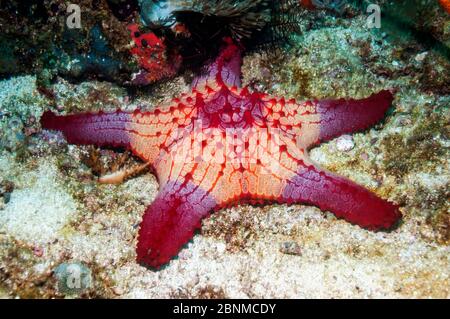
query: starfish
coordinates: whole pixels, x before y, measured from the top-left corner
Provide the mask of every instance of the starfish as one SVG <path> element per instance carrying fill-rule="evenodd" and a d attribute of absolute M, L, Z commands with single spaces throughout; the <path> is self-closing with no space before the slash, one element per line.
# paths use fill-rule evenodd
<path fill-rule="evenodd" d="M 366 129 L 383 118 L 393 99 L 391 92 L 384 90 L 364 99 L 345 99 L 298 102 L 270 96 L 260 92 L 251 92 L 247 87 L 241 88 L 240 72 L 242 61 L 240 47 L 229 41 L 221 53 L 192 84 L 192 90 L 149 112 L 136 111 L 129 113 L 120 110 L 110 113 L 101 112 L 96 114 L 87 113 L 63 116 L 58 116 L 47 110 L 41 120 L 42 128 L 62 131 L 69 143 L 127 148 L 149 165 L 158 178 L 160 188 L 155 200 L 146 210 L 139 230 L 136 261 L 156 269 L 170 261 L 200 228 L 202 219 L 214 211 L 240 203 L 260 204 L 267 203 L 291 204 L 296 203 L 310 204 L 369 230 L 390 229 L 402 215 L 396 205 L 380 198 L 370 191 L 345 178 L 336 175 L 319 167 L 307 156 L 310 148 L 340 135 Z"/>

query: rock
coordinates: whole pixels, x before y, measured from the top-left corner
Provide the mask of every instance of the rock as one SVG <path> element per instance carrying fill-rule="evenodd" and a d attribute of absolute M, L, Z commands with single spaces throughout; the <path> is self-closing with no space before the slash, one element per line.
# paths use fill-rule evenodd
<path fill-rule="evenodd" d="M 37 257 L 41 257 L 43 256 L 43 252 L 44 252 L 42 248 L 43 247 L 38 246 L 34 246 L 36 247 L 33 247 L 33 254 Z"/>
<path fill-rule="evenodd" d="M 92 271 L 83 263 L 74 262 L 72 263 L 63 263 L 58 265 L 54 270 L 54 275 L 58 281 L 58 291 L 67 295 L 78 295 L 83 292 L 92 287 Z"/>
<path fill-rule="evenodd" d="M 338 151 L 343 152 L 347 152 L 353 149 L 354 148 L 354 144 L 353 137 L 349 135 L 343 135 L 337 139 L 337 142 L 336 147 Z"/>
<path fill-rule="evenodd" d="M 417 55 L 416 54 L 415 61 L 418 62 L 423 62 L 427 56 L 428 54 L 428 52 L 426 51 L 421 53 Z"/>
<path fill-rule="evenodd" d="M 115 295 L 120 296 L 124 294 L 125 293 L 124 289 L 123 289 L 120 287 L 113 287 L 112 290 Z"/>
<path fill-rule="evenodd" d="M 289 242 L 283 242 L 280 247 L 280 252 L 282 252 L 284 254 L 292 255 L 296 255 L 300 256 L 302 253 L 300 245 L 298 243 L 291 241 L 287 241 Z"/>

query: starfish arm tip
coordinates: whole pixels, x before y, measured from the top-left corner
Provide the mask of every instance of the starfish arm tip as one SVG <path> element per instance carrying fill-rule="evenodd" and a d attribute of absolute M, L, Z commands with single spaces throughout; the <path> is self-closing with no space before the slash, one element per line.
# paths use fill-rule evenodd
<path fill-rule="evenodd" d="M 377 196 L 372 192 L 349 180 L 321 170 L 313 166 L 305 167 L 299 169 L 296 175 L 287 183 L 282 195 L 282 199 L 288 203 L 306 203 L 314 205 L 325 211 L 330 211 L 339 218 L 343 218 L 349 222 L 370 230 L 375 230 L 390 229 L 401 219 L 402 215 L 398 206 Z"/>
<path fill-rule="evenodd" d="M 201 227 L 201 220 L 214 210 L 216 204 L 210 195 L 193 184 L 189 182 L 182 183 L 180 182 L 169 181 L 162 189 L 155 200 L 146 211 L 140 228 L 137 249 L 137 261 L 152 268 L 158 269 L 162 266 L 170 262 L 171 259 L 175 257 L 186 243 L 193 238 L 195 231 Z"/>
<path fill-rule="evenodd" d="M 324 142 L 343 134 L 346 134 L 364 130 L 375 124 L 384 118 L 386 113 L 393 101 L 394 97 L 391 91 L 387 90 L 383 90 L 366 98 L 358 100 L 352 99 L 324 100 L 318 102 L 317 111 L 320 116 L 320 130 L 319 137 L 320 141 Z"/>

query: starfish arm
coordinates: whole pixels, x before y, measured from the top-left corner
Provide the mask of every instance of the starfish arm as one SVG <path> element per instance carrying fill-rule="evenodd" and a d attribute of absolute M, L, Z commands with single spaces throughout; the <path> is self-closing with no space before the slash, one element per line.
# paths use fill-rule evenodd
<path fill-rule="evenodd" d="M 387 229 L 391 227 L 401 218 L 401 214 L 397 206 L 380 198 L 370 191 L 362 187 L 347 179 L 340 177 L 311 165 L 305 165 L 299 167 L 296 174 L 287 181 L 281 197 L 281 202 L 290 203 L 305 203 L 314 205 L 318 207 L 322 210 L 326 210 L 334 213 L 337 217 L 342 218 L 352 223 L 371 230 Z"/>
<path fill-rule="evenodd" d="M 358 100 L 352 99 L 324 100 L 317 102 L 316 111 L 320 115 L 319 132 L 319 141 L 324 142 L 343 134 L 352 133 L 364 130 L 372 126 L 384 118 L 386 112 L 391 105 L 393 100 L 393 96 L 391 92 L 387 90 L 383 90 L 367 98 Z"/>
<path fill-rule="evenodd" d="M 206 192 L 191 182 L 179 182 L 169 181 L 161 190 L 152 204 L 147 208 L 140 227 L 137 248 L 137 261 L 154 268 L 158 268 L 163 265 L 169 262 L 193 236 L 195 231 L 201 227 L 201 220 L 216 208 L 216 201 Z"/>
<path fill-rule="evenodd" d="M 263 112 L 266 116 L 266 121 L 270 123 L 271 127 L 278 128 L 292 136 L 296 136 L 299 143 L 302 148 L 309 148 L 322 142 L 325 142 L 340 135 L 364 130 L 372 126 L 381 120 L 392 103 L 393 97 L 390 91 L 384 90 L 363 99 L 347 99 L 308 101 L 302 103 L 298 103 L 293 100 L 277 99 L 266 97 Z"/>
<path fill-rule="evenodd" d="M 45 129 L 61 131 L 70 144 L 89 144 L 100 146 L 122 147 L 132 150 L 134 154 L 153 165 L 155 161 L 160 155 L 161 151 L 166 149 L 180 133 L 192 124 L 191 115 L 195 112 L 194 107 L 195 99 L 185 93 L 179 99 L 175 99 L 167 105 L 161 106 L 150 112 L 135 111 L 131 113 L 118 110 L 111 113 L 86 113 L 63 116 L 58 116 L 49 111 L 45 112 L 41 119 L 41 126 Z"/>
<path fill-rule="evenodd" d="M 226 85 L 230 87 L 241 87 L 241 68 L 242 62 L 241 51 L 239 47 L 232 43 L 231 39 L 225 39 L 226 45 L 217 58 L 205 68 L 204 72 L 194 79 L 191 87 L 201 89 L 203 86 L 208 85 L 213 87 L 221 85 Z"/>
<path fill-rule="evenodd" d="M 126 125 L 130 120 L 130 114 L 122 112 L 90 114 L 88 113 L 63 116 L 58 116 L 50 111 L 46 111 L 41 118 L 41 125 L 43 129 L 61 131 L 69 143 L 74 144 L 94 144 L 100 146 L 129 147 L 130 139 L 126 129 Z"/>

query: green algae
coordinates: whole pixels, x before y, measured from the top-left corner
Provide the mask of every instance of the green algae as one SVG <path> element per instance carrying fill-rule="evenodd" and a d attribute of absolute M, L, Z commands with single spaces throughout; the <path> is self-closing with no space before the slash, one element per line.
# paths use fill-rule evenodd
<path fill-rule="evenodd" d="M 384 163 L 383 163 L 386 173 L 399 177 L 403 177 L 413 171 L 421 170 L 425 167 L 430 165 L 430 162 L 440 161 L 444 155 L 448 155 L 448 150 L 446 151 L 443 147 L 440 142 L 433 139 L 433 132 L 426 130 L 424 131 L 419 128 L 412 133 L 412 137 L 406 138 L 401 134 L 394 134 L 382 139 L 381 146 L 385 152 Z"/>
<path fill-rule="evenodd" d="M 34 76 L 25 76 L 3 81 L 0 84 L 0 149 L 15 150 L 23 146 L 26 139 L 26 133 L 25 128 L 30 126 L 30 119 L 37 126 L 36 119 L 39 118 L 47 101 L 36 91 L 36 81 Z"/>

